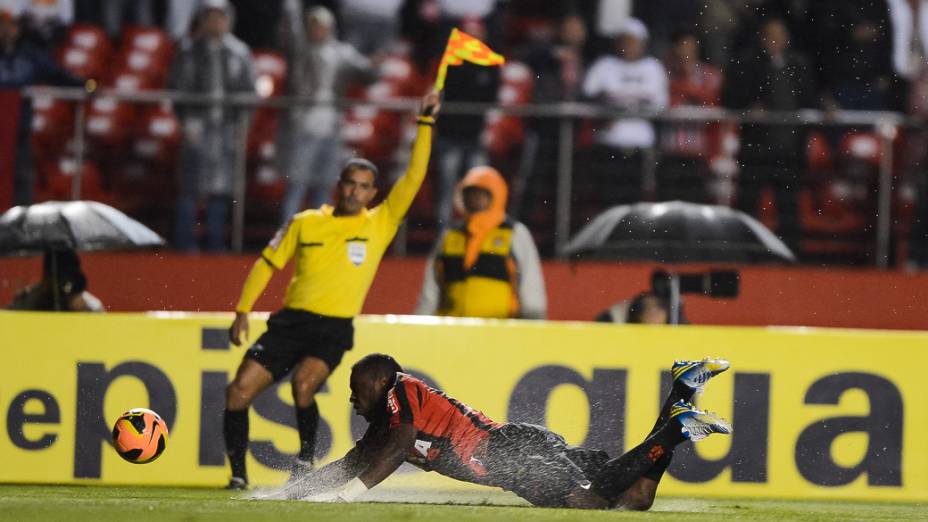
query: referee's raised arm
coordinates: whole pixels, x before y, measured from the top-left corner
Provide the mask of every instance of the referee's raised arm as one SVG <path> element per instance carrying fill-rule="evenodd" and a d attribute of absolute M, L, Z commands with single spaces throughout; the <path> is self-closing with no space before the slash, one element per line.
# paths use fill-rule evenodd
<path fill-rule="evenodd" d="M 417 119 L 418 132 L 414 143 L 409 165 L 404 175 L 395 183 L 385 201 L 384 205 L 396 222 L 401 221 L 411 205 L 427 173 L 432 143 L 432 132 L 440 107 L 440 93 L 433 91 L 423 97 Z"/>

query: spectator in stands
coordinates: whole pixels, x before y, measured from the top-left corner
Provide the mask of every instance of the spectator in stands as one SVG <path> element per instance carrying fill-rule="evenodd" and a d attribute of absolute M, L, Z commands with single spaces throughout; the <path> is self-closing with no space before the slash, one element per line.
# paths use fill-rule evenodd
<path fill-rule="evenodd" d="M 764 23 L 756 45 L 745 50 L 726 72 L 723 99 L 727 107 L 762 114 L 766 111 L 795 111 L 802 108 L 811 108 L 817 105 L 810 68 L 805 57 L 791 48 L 790 33 L 780 18 L 768 18 Z M 762 191 L 769 184 L 774 190 L 778 224 L 776 233 L 796 252 L 800 236 L 798 202 L 805 160 L 805 146 L 806 134 L 803 128 L 784 125 L 744 124 L 741 129 L 740 168 L 738 190 L 738 208 L 752 215 L 756 215 Z"/>
<path fill-rule="evenodd" d="M 104 29 L 111 38 L 116 39 L 120 37 L 125 22 L 126 23 L 143 26 L 154 26 L 153 0 L 100 0 L 101 15 Z M 185 3 L 173 1 L 172 4 Z"/>
<path fill-rule="evenodd" d="M 583 85 L 583 93 L 586 97 L 630 112 L 663 111 L 668 107 L 669 97 L 667 72 L 659 60 L 645 54 L 649 31 L 641 21 L 631 18 L 626 21 L 616 42 L 616 54 L 601 57 L 591 66 Z M 655 146 L 655 132 L 653 124 L 646 119 L 629 117 L 616 119 L 601 129 L 594 129 L 595 146 L 591 156 L 591 170 L 593 185 L 590 195 L 600 208 L 616 204 L 635 202 L 641 200 L 642 176 L 646 151 Z"/>
<path fill-rule="evenodd" d="M 485 114 L 458 114 L 448 113 L 440 123 L 435 142 L 438 177 L 434 179 L 435 217 L 438 229 L 447 226 L 451 218 L 454 187 L 468 169 L 488 163 L 487 154 L 481 140 L 486 121 Z M 479 66 L 466 62 L 462 65 L 448 68 L 443 100 L 451 105 L 455 102 L 492 103 L 497 102 L 500 83 L 500 68 Z M 471 19 L 460 29 L 482 41 L 486 35 L 482 24 L 475 19 Z"/>
<path fill-rule="evenodd" d="M 605 322 L 635 324 L 670 324 L 670 304 L 667 298 L 658 295 L 651 292 L 642 292 L 629 301 L 619 301 L 600 313 L 593 321 L 600 322 Z M 681 312 L 681 324 L 688 323 Z"/>
<path fill-rule="evenodd" d="M 302 210 L 307 191 L 312 191 L 310 206 L 315 209 L 328 200 L 339 172 L 341 143 L 339 131 L 341 115 L 332 103 L 344 93 L 349 79 L 373 80 L 376 75 L 376 65 L 350 45 L 335 39 L 335 18 L 327 8 L 316 6 L 304 12 L 294 12 L 289 8 L 285 21 L 288 25 L 284 45 L 288 59 L 289 69 L 286 86 L 288 95 L 311 98 L 315 105 L 297 107 L 283 115 L 279 137 L 283 171 L 288 179 L 286 192 L 281 210 L 281 222 L 286 223 L 292 215 Z"/>
<path fill-rule="evenodd" d="M 905 0 L 888 0 L 892 34 L 892 66 L 897 75 L 908 83 L 909 91 L 905 105 L 906 112 L 922 121 L 928 120 L 928 25 L 925 21 L 928 14 L 928 0 L 909 1 Z M 906 163 L 907 175 L 913 179 L 915 191 L 915 205 L 909 238 L 909 251 L 908 268 L 913 270 L 928 269 L 928 167 L 928 131 L 923 127 L 906 133 Z"/>
<path fill-rule="evenodd" d="M 892 30 L 892 65 L 895 72 L 904 79 L 910 81 L 916 81 L 928 68 L 928 25 L 924 20 L 928 9 L 928 3 L 924 0 L 887 0 Z"/>
<path fill-rule="evenodd" d="M 233 27 L 233 33 L 250 47 L 254 49 L 271 49 L 278 43 L 278 36 L 277 31 L 280 25 L 281 16 L 284 10 L 284 0 L 279 0 L 230 0 L 235 13 L 235 23 Z"/>
<path fill-rule="evenodd" d="M 58 66 L 47 53 L 26 42 L 21 38 L 20 11 L 11 9 L 0 8 L 0 89 L 18 89 L 29 86 L 43 84 L 47 85 L 74 86 L 82 85 L 83 81 L 71 75 Z M 23 98 L 18 121 L 13 200 L 15 205 L 27 205 L 33 203 L 35 180 L 32 163 L 31 137 L 32 119 L 31 99 Z M 16 124 L 15 116 L 6 115 L 6 125 Z"/>
<path fill-rule="evenodd" d="M 421 70 L 427 71 L 430 67 L 434 67 L 444 50 L 452 28 L 456 27 L 474 36 L 473 32 L 464 26 L 478 24 L 482 40 L 494 49 L 498 49 L 502 40 L 503 25 L 505 16 L 498 4 L 508 5 L 508 2 L 499 2 L 495 0 L 407 0 L 400 11 L 402 35 L 412 43 L 411 56 L 413 60 Z"/>
<path fill-rule="evenodd" d="M 546 104 L 577 100 L 580 96 L 581 84 L 585 68 L 583 53 L 587 38 L 586 26 L 581 15 L 569 14 L 560 21 L 557 40 L 537 42 L 529 46 L 523 53 L 523 60 L 534 74 L 533 103 Z M 549 214 L 553 204 L 553 192 L 556 182 L 561 121 L 556 118 L 529 118 L 526 122 L 526 134 L 523 153 L 530 163 L 527 167 L 528 179 L 519 180 L 514 205 L 517 217 L 526 222 L 541 203 Z"/>
<path fill-rule="evenodd" d="M 463 2 L 459 0 L 437 0 L 439 19 L 439 29 L 436 36 L 443 39 L 438 41 L 437 53 L 442 53 L 448 35 L 453 27 L 458 27 L 469 32 L 463 25 L 477 25 L 481 27 L 480 36 L 470 33 L 474 36 L 488 44 L 491 48 L 498 47 L 501 41 L 502 21 L 500 16 L 493 16 L 497 5 L 497 0 L 470 0 Z"/>
<path fill-rule="evenodd" d="M 39 47 L 51 49 L 63 38 L 66 28 L 74 21 L 74 0 L 24 0 L 20 3 L 23 7 L 23 27 L 26 38 Z"/>
<path fill-rule="evenodd" d="M 693 32 L 700 27 L 699 23 L 708 2 L 694 2 L 690 0 L 652 0 L 645 2 L 637 2 L 635 6 L 635 12 L 650 30 L 649 48 L 653 55 L 663 57 L 669 55 L 677 42 L 676 38 L 681 31 Z"/>
<path fill-rule="evenodd" d="M 43 261 L 43 275 L 41 281 L 20 291 L 8 307 L 10 310 L 33 311 L 74 311 L 101 312 L 106 311 L 101 301 L 86 290 L 87 280 L 80 266 L 80 260 L 75 251 L 70 250 L 46 251 Z"/>
<path fill-rule="evenodd" d="M 615 46 L 615 40 L 623 30 L 627 22 L 633 16 L 633 0 L 599 0 L 595 1 L 576 2 L 577 6 L 581 11 L 591 31 L 591 45 L 594 55 L 607 54 L 614 52 Z"/>
<path fill-rule="evenodd" d="M 813 41 L 813 49 L 820 79 L 821 89 L 825 94 L 826 107 L 832 109 L 861 110 L 884 110 L 890 107 L 892 86 L 891 32 L 889 26 L 887 3 L 882 1 L 858 2 L 849 2 L 838 0 L 825 0 L 810 3 L 814 21 L 806 32 L 817 31 L 821 36 Z"/>
<path fill-rule="evenodd" d="M 661 154 L 657 172 L 657 199 L 661 201 L 672 200 L 682 200 L 703 203 L 709 203 L 707 188 L 710 176 L 709 161 L 718 137 L 718 125 L 708 122 L 694 122 L 668 123 L 661 129 Z M 722 82 L 722 75 L 720 70 L 700 60 L 701 43 L 695 33 L 683 30 L 674 36 L 670 54 L 666 62 L 670 78 L 670 106 L 675 107 L 687 106 L 696 107 L 713 107 L 719 105 Z"/>
<path fill-rule="evenodd" d="M 174 235 L 174 247 L 190 252 L 197 249 L 196 229 L 198 201 L 202 196 L 206 196 L 206 248 L 213 251 L 226 249 L 225 234 L 233 187 L 236 151 L 241 146 L 242 138 L 239 134 L 239 122 L 242 109 L 231 108 L 218 101 L 205 105 L 178 105 L 177 114 L 182 123 L 184 137 L 178 163 L 178 195 Z M 229 6 L 225 0 L 204 0 L 199 15 L 199 23 L 193 36 L 181 42 L 169 76 L 169 87 L 186 93 L 207 94 L 219 100 L 227 95 L 254 92 L 254 76 L 250 49 L 229 32 L 230 19 Z"/>
<path fill-rule="evenodd" d="M 398 35 L 399 12 L 403 4 L 403 0 L 342 0 L 341 5 L 341 13 L 344 41 L 355 48 L 364 55 L 386 52 L 391 48 Z"/>
<path fill-rule="evenodd" d="M 709 63 L 718 66 L 724 66 L 729 60 L 732 35 L 737 26 L 736 12 L 738 0 L 718 0 L 711 2 L 706 2 L 699 24 L 703 29 L 702 38 L 704 52 Z"/>
<path fill-rule="evenodd" d="M 546 296 L 540 260 L 530 232 L 524 225 L 507 217 L 505 210 L 507 198 L 507 186 L 499 172 L 489 167 L 472 168 L 458 186 L 455 201 L 464 217 L 463 221 L 447 228 L 440 237 L 433 252 L 427 261 L 424 282 L 416 310 L 416 314 L 469 317 L 544 319 L 546 314 Z"/>
<path fill-rule="evenodd" d="M 182 0 L 171 0 L 166 8 L 165 17 L 165 28 L 168 34 L 175 40 L 180 40 L 187 36 L 190 36 L 191 28 L 195 26 L 194 18 L 197 12 L 197 6 L 194 2 Z"/>

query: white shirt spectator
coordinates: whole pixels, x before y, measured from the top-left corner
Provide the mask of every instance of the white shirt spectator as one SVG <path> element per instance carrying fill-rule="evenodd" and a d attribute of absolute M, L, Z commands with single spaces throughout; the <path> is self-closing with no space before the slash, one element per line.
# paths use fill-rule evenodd
<path fill-rule="evenodd" d="M 893 50 L 892 58 L 894 69 L 901 77 L 911 80 L 916 77 L 922 69 L 926 66 L 928 54 L 928 0 L 914 0 L 918 7 L 917 12 L 913 12 L 913 6 L 911 0 L 888 0 L 889 14 L 892 28 Z"/>
<path fill-rule="evenodd" d="M 632 12 L 632 0 L 600 0 L 597 12 L 596 29 L 598 36 L 611 37 L 618 35 L 623 28 L 630 17 Z"/>
<path fill-rule="evenodd" d="M 590 69 L 583 85 L 583 92 L 586 97 L 595 98 L 603 98 L 614 106 L 631 111 L 663 111 L 669 106 L 669 86 L 667 73 L 660 61 L 652 57 L 644 57 L 633 62 L 614 56 L 606 56 L 597 60 Z M 607 129 L 597 133 L 597 142 L 609 146 L 623 148 L 649 148 L 655 144 L 655 133 L 653 125 L 647 120 L 639 118 L 622 118 L 612 122 Z"/>
<path fill-rule="evenodd" d="M 343 11 L 356 13 L 360 13 L 381 18 L 391 18 L 396 16 L 403 3 L 403 0 L 343 0 L 341 4 Z"/>
<path fill-rule="evenodd" d="M 187 0 L 170 0 L 168 3 L 166 19 L 166 28 L 171 37 L 178 40 L 188 35 L 195 12 L 198 7 L 198 2 Z"/>
<path fill-rule="evenodd" d="M 73 0 L 27 0 L 22 2 L 23 14 L 33 20 L 38 25 L 50 24 L 61 25 L 68 25 L 73 22 L 74 14 L 74 7 Z"/>
<path fill-rule="evenodd" d="M 458 19 L 468 17 L 474 17 L 483 19 L 491 13 L 496 3 L 496 0 L 438 0 L 439 10 L 443 17 Z"/>

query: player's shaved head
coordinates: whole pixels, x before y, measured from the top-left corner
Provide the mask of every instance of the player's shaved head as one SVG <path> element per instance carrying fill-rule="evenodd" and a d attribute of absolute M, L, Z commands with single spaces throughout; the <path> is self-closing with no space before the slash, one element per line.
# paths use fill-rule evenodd
<path fill-rule="evenodd" d="M 367 355 L 352 366 L 352 373 L 357 375 L 375 379 L 384 378 L 391 379 L 398 372 L 404 371 L 401 365 L 392 357 L 386 354 L 375 353 Z"/>
<path fill-rule="evenodd" d="M 356 412 L 371 423 L 384 412 L 387 391 L 393 386 L 398 372 L 403 372 L 403 369 L 395 359 L 385 354 L 370 354 L 358 361 L 352 368 L 349 385 L 352 392 L 350 401 Z"/>

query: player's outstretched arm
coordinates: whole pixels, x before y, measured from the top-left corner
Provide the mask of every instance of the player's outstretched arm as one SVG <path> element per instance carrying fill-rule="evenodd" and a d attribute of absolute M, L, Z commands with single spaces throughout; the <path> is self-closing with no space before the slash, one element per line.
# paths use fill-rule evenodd
<path fill-rule="evenodd" d="M 249 328 L 248 314 L 272 277 L 274 270 L 268 261 L 262 257 L 256 261 L 244 283 L 240 299 L 235 310 L 236 316 L 229 330 L 230 340 L 236 346 L 240 346 L 243 339 L 248 341 Z"/>
<path fill-rule="evenodd" d="M 440 93 L 430 92 L 421 101 L 419 114 L 417 120 L 418 129 L 411 156 L 410 163 L 404 175 L 395 183 L 385 201 L 386 208 L 397 223 L 403 219 L 423 182 L 427 172 L 432 145 L 432 129 L 440 108 Z"/>
<path fill-rule="evenodd" d="M 301 495 L 293 496 L 290 491 L 286 492 L 287 498 L 302 498 L 307 500 L 325 502 L 350 502 L 385 479 L 400 466 L 414 446 L 417 430 L 410 424 L 402 424 L 390 429 L 384 442 L 373 447 L 366 445 L 362 448 L 358 446 L 343 459 L 328 465 L 288 488 L 299 488 Z M 364 472 L 357 473 L 362 467 Z M 339 480 L 348 482 L 339 484 Z"/>
<path fill-rule="evenodd" d="M 405 461 L 406 457 L 415 445 L 417 430 L 412 424 L 400 424 L 391 428 L 388 432 L 385 445 L 373 454 L 370 463 L 357 479 L 368 489 L 372 488 L 387 478 Z"/>
<path fill-rule="evenodd" d="M 324 466 L 318 470 L 311 472 L 297 481 L 291 483 L 284 490 L 283 498 L 294 499 L 304 499 L 332 491 L 332 500 L 336 497 L 336 488 L 340 488 L 360 473 L 364 467 L 361 451 L 356 447 L 350 450 L 345 456 Z"/>

